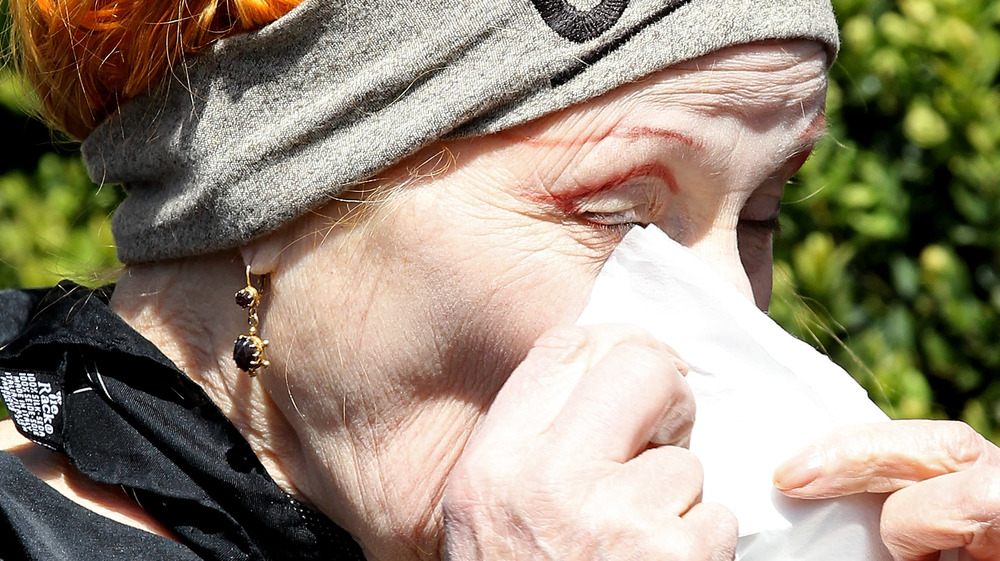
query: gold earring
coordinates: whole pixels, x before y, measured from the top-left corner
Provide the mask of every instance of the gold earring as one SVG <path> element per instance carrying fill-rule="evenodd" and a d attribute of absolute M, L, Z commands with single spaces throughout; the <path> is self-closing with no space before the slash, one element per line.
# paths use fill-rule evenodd
<path fill-rule="evenodd" d="M 257 334 L 257 329 L 259 322 L 257 308 L 267 287 L 267 276 L 261 277 L 260 289 L 255 288 L 251 282 L 250 265 L 246 269 L 246 276 L 247 286 L 238 291 L 235 295 L 236 303 L 242 308 L 247 309 L 248 315 L 249 332 L 245 335 L 241 335 L 235 340 L 233 358 L 237 366 L 251 377 L 255 377 L 259 368 L 267 368 L 270 363 L 265 357 L 265 347 L 269 346 L 269 341 L 261 339 Z"/>

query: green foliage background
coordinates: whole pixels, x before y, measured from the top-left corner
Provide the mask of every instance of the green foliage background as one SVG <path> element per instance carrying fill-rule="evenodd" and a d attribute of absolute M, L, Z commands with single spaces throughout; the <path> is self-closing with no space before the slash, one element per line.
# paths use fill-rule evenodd
<path fill-rule="evenodd" d="M 789 329 L 821 346 L 861 381 L 880 405 L 895 417 L 946 417 L 963 419 L 995 441 L 1000 441 L 1000 322 L 1000 192 L 1000 3 L 984 0 L 927 0 L 885 1 L 835 0 L 842 31 L 842 53 L 833 69 L 828 105 L 831 134 L 787 190 L 783 210 L 784 233 L 776 243 L 776 294 L 772 315 Z"/>
<path fill-rule="evenodd" d="M 844 39 L 840 56 L 832 69 L 828 111 L 830 134 L 786 191 L 782 233 L 775 245 L 775 294 L 771 314 L 786 328 L 827 351 L 868 389 L 873 398 L 894 417 L 960 418 L 1000 443 L 1000 261 L 1000 4 L 985 0 L 834 0 Z M 29 100 L 9 69 L 0 70 L 0 130 L 15 147 L 0 155 L 0 287 L 48 285 L 67 275 L 78 279 L 116 267 L 107 218 L 120 197 L 116 189 L 91 185 L 73 147 L 54 140 L 42 126 L 25 115 Z"/>

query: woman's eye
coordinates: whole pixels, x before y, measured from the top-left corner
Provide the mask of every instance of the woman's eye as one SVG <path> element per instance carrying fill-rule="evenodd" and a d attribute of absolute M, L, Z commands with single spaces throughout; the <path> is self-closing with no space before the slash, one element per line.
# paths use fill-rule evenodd
<path fill-rule="evenodd" d="M 649 221 L 643 217 L 641 212 L 637 209 L 632 208 L 626 210 L 614 212 L 596 212 L 584 211 L 578 215 L 587 222 L 603 228 L 614 229 L 622 229 L 627 230 L 636 225 L 645 226 Z"/>
<path fill-rule="evenodd" d="M 656 178 L 641 177 L 581 199 L 576 202 L 574 212 L 577 218 L 587 223 L 601 228 L 628 231 L 633 225 L 646 225 L 652 222 L 661 208 L 660 198 L 662 187 Z"/>

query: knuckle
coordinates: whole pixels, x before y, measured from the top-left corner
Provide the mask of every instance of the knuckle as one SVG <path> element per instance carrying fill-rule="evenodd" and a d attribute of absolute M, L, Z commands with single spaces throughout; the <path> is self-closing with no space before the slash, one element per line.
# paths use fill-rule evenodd
<path fill-rule="evenodd" d="M 540 377 L 546 377 L 554 372 L 558 372 L 561 366 L 566 366 L 578 361 L 585 355 L 589 345 L 589 339 L 585 330 L 581 328 L 570 326 L 561 326 L 549 330 L 537 339 L 525 358 L 517 368 L 518 372 L 531 372 L 530 380 L 536 380 Z"/>
<path fill-rule="evenodd" d="M 704 469 L 699 459 L 691 452 L 685 448 L 675 447 L 672 448 L 676 464 L 676 469 L 674 470 L 683 474 L 686 482 L 691 487 L 695 487 L 699 490 L 703 488 L 704 482 Z"/>
<path fill-rule="evenodd" d="M 597 324 L 583 327 L 590 333 L 592 337 L 611 340 L 617 342 L 639 342 L 660 345 L 658 342 L 647 329 L 635 324 L 623 323 L 607 323 L 605 324 Z"/>
<path fill-rule="evenodd" d="M 650 476 L 647 483 L 661 486 L 665 489 L 675 492 L 681 488 L 702 490 L 704 480 L 704 469 L 699 459 L 688 449 L 678 446 L 668 445 L 649 450 L 644 453 L 651 461 L 644 464 L 643 468 Z"/>
<path fill-rule="evenodd" d="M 922 555 L 922 549 L 926 549 L 927 539 L 948 539 L 957 534 L 959 530 L 947 519 L 937 521 L 930 526 L 926 525 L 928 521 L 924 515 L 914 516 L 913 501 L 915 491 L 910 487 L 889 495 L 883 505 L 879 525 L 880 536 L 883 543 L 895 558 L 909 558 Z"/>
<path fill-rule="evenodd" d="M 693 403 L 693 395 L 683 377 L 679 374 L 672 355 L 664 349 L 640 343 L 629 342 L 618 345 L 602 360 L 613 360 L 618 371 L 623 368 L 627 369 L 630 377 L 648 391 L 655 391 L 667 406 L 689 401 Z"/>
<path fill-rule="evenodd" d="M 630 376 L 647 391 L 655 392 L 666 408 L 677 409 L 693 416 L 695 401 L 692 389 L 679 370 L 675 362 L 675 357 L 666 349 L 639 343 L 625 343 L 616 348 L 613 357 L 609 357 L 617 363 L 616 371 L 623 367 L 627 367 Z"/>
<path fill-rule="evenodd" d="M 682 555 L 678 555 L 677 559 L 684 559 L 712 561 L 731 561 L 735 556 L 738 535 L 736 518 L 733 513 L 721 505 L 713 503 L 702 503 L 697 506 L 699 510 L 698 517 L 698 524 L 689 528 L 680 539 L 674 540 L 679 544 L 683 544 Z"/>
<path fill-rule="evenodd" d="M 714 503 L 702 503 L 702 507 L 706 512 L 706 517 L 712 521 L 713 536 L 716 544 L 723 549 L 735 551 L 738 533 L 738 521 L 734 513 L 727 508 L 720 504 Z"/>
<path fill-rule="evenodd" d="M 947 426 L 949 430 L 943 435 L 949 458 L 954 464 L 950 469 L 957 471 L 979 462 L 985 454 L 987 441 L 969 425 L 960 421 L 943 421 Z"/>
<path fill-rule="evenodd" d="M 659 422 L 649 441 L 652 446 L 675 446 L 687 448 L 690 442 L 690 438 L 694 425 L 694 418 L 693 409 L 687 409 L 669 408 Z"/>
<path fill-rule="evenodd" d="M 645 347 L 649 349 L 661 345 L 645 329 L 625 324 L 600 324 L 584 326 L 560 326 L 549 329 L 537 339 L 525 362 L 547 362 L 556 365 L 570 366 L 574 370 L 588 370 L 612 353 L 618 354 L 617 360 L 642 361 L 642 354 L 625 351 L 622 357 L 623 348 Z"/>
<path fill-rule="evenodd" d="M 716 526 L 719 532 L 727 541 L 731 545 L 735 548 L 736 540 L 738 533 L 738 521 L 736 515 L 731 511 L 720 504 L 710 503 L 705 503 L 705 506 L 713 510 L 712 516 L 716 521 Z"/>
<path fill-rule="evenodd" d="M 632 341 L 649 343 L 656 341 L 648 331 L 638 326 L 625 323 L 621 324 L 602 324 L 563 326 L 552 327 L 543 333 L 536 342 L 536 346 L 542 345 L 547 346 L 579 348 L 601 342 L 612 344 L 619 344 Z"/>

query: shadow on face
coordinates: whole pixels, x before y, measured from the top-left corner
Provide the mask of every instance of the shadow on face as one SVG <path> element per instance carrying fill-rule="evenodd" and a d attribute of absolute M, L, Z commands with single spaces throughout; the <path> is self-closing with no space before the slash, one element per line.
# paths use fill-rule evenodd
<path fill-rule="evenodd" d="M 286 331 L 284 338 L 301 342 L 290 355 L 271 354 L 271 362 L 290 364 L 313 385 L 333 385 L 338 395 L 374 382 L 401 389 L 386 422 L 405 419 L 409 407 L 448 393 L 483 409 L 541 332 L 555 325 L 573 323 L 587 301 L 594 278 L 621 238 L 634 225 L 654 224 L 698 254 L 762 308 L 766 308 L 771 290 L 771 240 L 784 184 L 799 167 L 823 129 L 827 58 L 822 44 L 799 40 L 738 45 L 677 65 L 588 102 L 495 135 L 446 142 L 426 148 L 371 183 L 276 234 L 283 250 L 282 266 L 273 279 L 275 299 L 267 313 L 271 331 Z M 339 417 L 343 414 L 326 408 L 312 414 Z"/>

